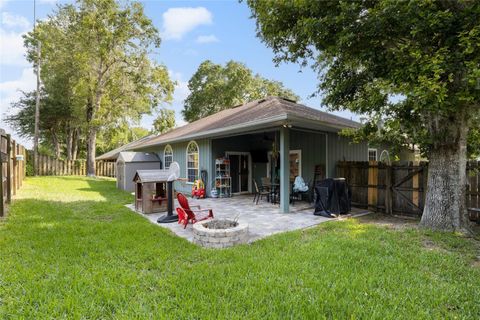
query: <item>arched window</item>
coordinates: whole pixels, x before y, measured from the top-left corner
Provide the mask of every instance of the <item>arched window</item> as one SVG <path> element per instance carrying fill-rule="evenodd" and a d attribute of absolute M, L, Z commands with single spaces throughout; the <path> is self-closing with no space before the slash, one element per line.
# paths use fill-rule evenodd
<path fill-rule="evenodd" d="M 173 151 L 171 146 L 169 145 L 167 145 L 164 150 L 164 169 L 169 169 L 170 165 L 173 161 Z"/>
<path fill-rule="evenodd" d="M 191 141 L 187 146 L 186 153 L 187 151 L 187 163 L 186 170 L 188 182 L 193 183 L 197 178 L 198 180 L 199 172 L 199 149 L 197 144 L 195 141 Z"/>

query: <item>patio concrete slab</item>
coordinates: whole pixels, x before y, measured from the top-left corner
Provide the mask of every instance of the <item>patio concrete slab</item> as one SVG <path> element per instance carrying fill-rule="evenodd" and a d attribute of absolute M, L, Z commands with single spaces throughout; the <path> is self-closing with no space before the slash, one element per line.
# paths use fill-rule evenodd
<path fill-rule="evenodd" d="M 249 243 L 277 233 L 302 229 L 314 226 L 327 221 L 338 220 L 313 215 L 313 207 L 303 202 L 298 202 L 293 206 L 291 206 L 291 212 L 287 214 L 280 212 L 279 206 L 261 200 L 256 206 L 253 202 L 253 196 L 242 195 L 229 198 L 188 199 L 191 205 L 200 205 L 202 209 L 212 208 L 215 218 L 239 219 L 238 221 L 247 223 L 249 230 Z M 144 217 L 156 225 L 169 229 L 177 235 L 186 239 L 191 242 L 193 241 L 193 233 L 191 223 L 185 229 L 177 223 L 157 224 L 157 219 L 166 213 L 143 214 L 135 211 L 133 204 L 127 206 L 128 208 Z M 352 215 L 362 215 L 369 212 L 366 210 L 353 208 Z M 176 199 L 173 206 L 178 207 Z"/>

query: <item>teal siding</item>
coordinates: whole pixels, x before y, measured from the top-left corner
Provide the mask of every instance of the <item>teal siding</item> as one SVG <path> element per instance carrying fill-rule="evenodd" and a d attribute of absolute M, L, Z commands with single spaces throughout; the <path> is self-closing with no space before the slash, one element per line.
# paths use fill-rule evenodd
<path fill-rule="evenodd" d="M 327 169 L 328 177 L 336 177 L 336 166 L 338 161 L 368 161 L 368 145 L 366 142 L 358 143 L 353 143 L 350 139 L 340 136 L 335 133 L 328 133 L 328 162 Z"/>
<path fill-rule="evenodd" d="M 306 182 L 313 182 L 315 165 L 326 165 L 326 134 L 303 131 L 292 130 L 290 140 L 290 150 L 301 150 L 301 156 L 302 176 Z"/>
<path fill-rule="evenodd" d="M 290 150 L 301 150 L 302 175 L 306 182 L 313 180 L 315 165 L 325 165 L 327 177 L 336 177 L 336 165 L 338 161 L 367 161 L 368 147 L 367 143 L 354 144 L 348 139 L 340 136 L 336 133 L 326 133 L 291 129 L 290 135 Z M 227 151 L 248 152 L 255 150 L 261 150 L 270 151 L 272 147 L 272 142 L 264 139 L 264 134 L 255 134 L 216 139 L 205 139 L 195 140 L 199 147 L 199 169 L 207 171 L 208 179 L 207 192 L 209 196 L 214 178 L 215 168 L 214 160 L 219 157 L 223 157 Z M 186 178 L 186 148 L 189 142 L 171 143 L 173 151 L 173 161 L 179 162 L 181 178 Z M 258 183 L 262 177 L 267 176 L 267 163 L 252 163 L 252 176 Z M 176 181 L 175 186 L 176 190 L 189 194 L 191 193 L 191 184 Z M 165 145 L 143 150 L 157 153 L 163 164 Z M 273 132 L 268 134 L 273 138 Z M 276 132 L 278 141 L 278 132 Z"/>
<path fill-rule="evenodd" d="M 202 139 L 198 140 L 193 140 L 198 144 L 199 150 L 199 175 L 202 170 L 207 170 L 208 177 L 209 183 L 211 182 L 212 174 L 211 170 L 212 166 L 211 147 L 211 141 L 208 139 Z M 170 144 L 172 148 L 173 152 L 173 161 L 179 162 L 180 170 L 180 178 L 186 178 L 186 149 L 189 142 L 181 142 L 179 143 L 174 143 Z M 175 184 L 175 189 L 180 192 L 190 194 L 192 185 L 188 183 L 184 182 L 177 181 Z M 163 164 L 164 156 L 164 151 L 166 144 L 152 148 L 148 149 L 148 151 L 157 153 Z"/>

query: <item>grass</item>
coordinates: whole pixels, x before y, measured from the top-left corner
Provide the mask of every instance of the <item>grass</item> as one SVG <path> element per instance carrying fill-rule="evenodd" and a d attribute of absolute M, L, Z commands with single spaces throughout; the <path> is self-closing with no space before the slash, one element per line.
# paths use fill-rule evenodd
<path fill-rule="evenodd" d="M 480 314 L 480 269 L 476 261 L 478 253 L 475 242 L 456 235 L 426 232 L 410 228 L 394 230 L 353 220 L 326 223 L 311 229 L 281 234 L 247 245 L 219 251 L 199 248 L 129 211 L 124 205 L 132 201 L 132 195 L 116 190 L 113 181 L 66 177 L 29 178 L 11 207 L 9 218 L 0 223 L 0 318 L 25 318 L 36 319 L 59 318 L 93 319 L 104 318 L 129 319 L 145 318 L 232 319 L 285 318 L 385 319 L 450 318 L 478 319 Z"/>

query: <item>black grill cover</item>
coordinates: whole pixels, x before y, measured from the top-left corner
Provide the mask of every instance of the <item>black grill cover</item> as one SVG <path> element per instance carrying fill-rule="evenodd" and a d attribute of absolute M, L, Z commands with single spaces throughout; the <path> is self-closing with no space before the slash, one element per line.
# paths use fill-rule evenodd
<path fill-rule="evenodd" d="M 334 179 L 330 178 L 321 181 L 316 184 L 315 189 L 316 194 L 315 209 L 314 215 L 319 215 L 328 217 L 332 217 L 332 214 L 345 214 L 349 212 L 351 208 L 351 193 L 348 185 L 344 179 Z"/>

